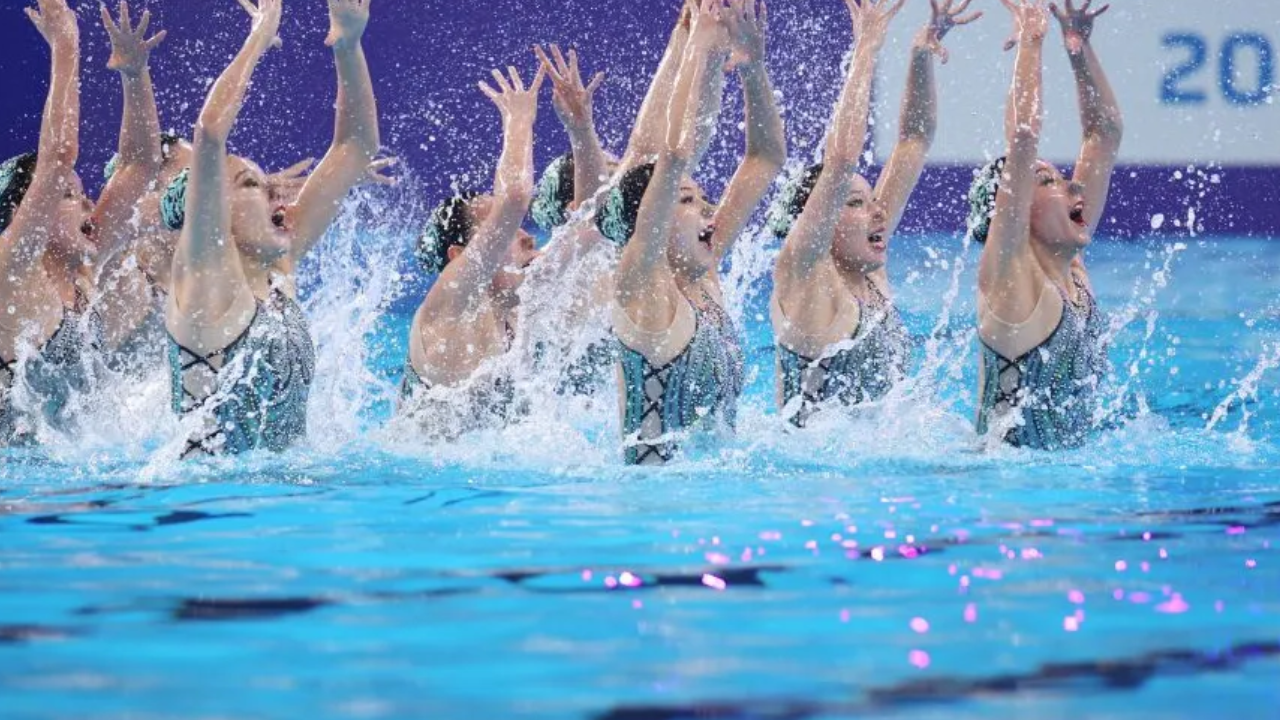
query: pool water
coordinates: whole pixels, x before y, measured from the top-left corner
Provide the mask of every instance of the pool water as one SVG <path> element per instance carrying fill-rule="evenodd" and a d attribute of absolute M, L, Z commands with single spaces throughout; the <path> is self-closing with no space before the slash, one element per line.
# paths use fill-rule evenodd
<path fill-rule="evenodd" d="M 803 433 L 787 431 L 772 410 L 773 375 L 759 254 L 744 256 L 728 293 L 745 326 L 752 376 L 737 437 L 661 470 L 620 467 L 613 399 L 545 401 L 527 422 L 437 446 L 387 426 L 412 303 L 392 302 L 398 283 L 319 263 L 320 287 L 308 300 L 321 353 L 309 444 L 287 454 L 183 464 L 170 460 L 173 428 L 157 386 L 133 386 L 73 438 L 55 438 L 42 450 L 4 450 L 0 492 L 0 705 L 3 718 L 576 718 L 602 720 L 902 718 L 1280 718 L 1280 400 L 1273 366 L 1280 360 L 1280 245 L 1273 241 L 1099 242 L 1088 259 L 1102 306 L 1116 314 L 1112 406 L 1117 426 L 1081 450 L 1056 455 L 988 447 L 973 435 L 973 260 L 950 237 L 895 239 L 893 274 L 900 304 L 922 346 L 915 377 L 899 395 L 850 419 L 827 416 Z"/>

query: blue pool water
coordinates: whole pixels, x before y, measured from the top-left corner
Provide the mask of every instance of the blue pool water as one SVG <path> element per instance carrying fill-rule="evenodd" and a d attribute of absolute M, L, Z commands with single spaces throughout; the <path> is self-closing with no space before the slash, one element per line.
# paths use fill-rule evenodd
<path fill-rule="evenodd" d="M 3 451 L 0 517 L 0 712 L 2 718 L 575 718 L 603 720 L 905 718 L 1280 718 L 1280 409 L 1274 365 L 1280 335 L 1280 244 L 1260 241 L 1103 242 L 1090 251 L 1090 268 L 1103 306 L 1117 313 L 1113 405 L 1126 420 L 1082 450 L 1056 455 L 984 447 L 973 435 L 972 254 L 958 273 L 953 238 L 896 239 L 893 275 L 913 333 L 931 339 L 904 394 L 855 418 L 819 422 L 806 433 L 787 433 L 772 412 L 772 358 L 759 283 L 731 284 L 730 294 L 745 322 L 754 372 L 737 439 L 661 471 L 620 468 L 612 399 L 541 403 L 528 423 L 436 447 L 386 424 L 403 355 L 404 303 L 388 303 L 396 283 L 319 263 L 322 289 L 309 298 L 321 355 L 308 445 L 287 454 L 198 464 L 172 463 L 162 383 L 120 390 L 109 409 L 87 408 L 83 431 L 35 451 Z"/>

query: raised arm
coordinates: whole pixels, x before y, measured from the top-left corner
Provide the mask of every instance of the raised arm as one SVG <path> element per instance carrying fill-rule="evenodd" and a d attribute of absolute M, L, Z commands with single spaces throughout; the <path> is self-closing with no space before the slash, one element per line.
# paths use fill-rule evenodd
<path fill-rule="evenodd" d="M 236 57 L 214 84 L 194 128 L 192 166 L 189 177 L 184 223 L 173 261 L 173 280 L 176 300 L 191 319 L 198 312 L 209 313 L 201 319 L 205 323 L 214 322 L 230 309 L 235 300 L 243 297 L 248 288 L 238 252 L 230 233 L 230 222 L 227 204 L 227 141 L 241 110 L 255 68 L 266 52 L 276 43 L 281 16 L 281 0 L 257 0 L 256 8 L 249 0 L 239 0 L 252 19 L 252 30 Z"/>
<path fill-rule="evenodd" d="M 1014 16 L 1017 54 L 1006 119 L 1006 134 L 1009 144 L 996 198 L 995 209 L 979 266 L 979 284 L 985 293 L 997 289 L 996 283 L 1006 283 L 1029 258 L 1029 226 L 1043 116 L 1042 92 L 1043 88 L 1042 76 L 1043 44 L 1048 25 L 1048 14 L 1042 0 L 1000 0 Z"/>
<path fill-rule="evenodd" d="M 727 33 L 723 24 L 721 0 L 703 0 L 694 17 L 691 38 L 680 66 L 668 111 L 668 125 L 665 146 L 659 153 L 652 175 L 637 212 L 634 237 L 627 243 L 616 272 L 615 296 L 630 318 L 641 329 L 660 331 L 668 327 L 674 315 L 678 292 L 666 256 L 674 210 L 679 198 L 681 181 L 691 170 L 704 136 L 711 131 L 718 103 L 714 76 L 722 73 L 721 66 L 728 56 Z"/>
<path fill-rule="evenodd" d="M 147 40 L 146 33 L 151 17 L 149 11 L 144 11 L 135 28 L 132 23 L 127 0 L 120 0 L 118 25 L 104 5 L 100 7 L 102 20 L 113 48 L 107 67 L 120 73 L 124 98 L 116 166 L 99 199 L 94 215 L 100 266 L 109 260 L 136 232 L 134 218 L 137 202 L 156 179 L 162 164 L 160 125 L 149 65 L 150 52 L 164 40 L 164 30 Z"/>
<path fill-rule="evenodd" d="M 569 137 L 574 163 L 574 210 L 597 193 L 607 182 L 605 154 L 596 130 L 593 113 L 593 95 L 604 79 L 604 72 L 598 72 L 587 85 L 583 83 L 576 51 L 570 48 L 567 62 L 557 45 L 551 45 L 552 58 L 540 46 L 534 49 L 553 85 L 553 106 Z"/>
<path fill-rule="evenodd" d="M 737 67 L 744 91 L 746 145 L 744 157 L 727 187 L 716 212 L 712 248 L 717 258 L 723 257 L 746 226 L 753 212 L 786 162 L 787 150 L 784 125 L 767 72 L 765 40 L 767 25 L 767 7 L 762 0 L 728 0 L 730 4 L 725 10 L 729 34 L 734 46 L 731 64 Z"/>
<path fill-rule="evenodd" d="M 545 77 L 545 68 L 540 67 L 531 85 L 527 90 L 516 69 L 509 67 L 509 79 L 496 69 L 492 71 L 497 91 L 484 82 L 479 83 L 481 90 L 497 105 L 503 119 L 504 143 L 495 178 L 492 205 L 459 258 L 446 266 L 425 301 L 429 312 L 443 312 L 455 316 L 474 309 L 487 298 L 490 284 L 508 256 L 512 242 L 529 208 L 534 188 L 533 151 L 533 129 L 537 112 L 538 93 Z"/>
<path fill-rule="evenodd" d="M 918 33 L 912 45 L 906 90 L 901 108 L 898 140 L 878 181 L 875 194 L 884 205 L 889 219 L 888 234 L 892 235 L 900 222 L 907 203 L 918 182 L 936 132 L 938 107 L 933 55 L 937 54 L 944 65 L 949 58 L 942 41 L 952 28 L 970 23 L 982 16 L 982 11 L 977 11 L 964 15 L 972 0 L 962 0 L 953 7 L 954 0 L 931 0 L 932 16 L 929 24 Z"/>
<path fill-rule="evenodd" d="M 1071 66 L 1075 77 L 1083 131 L 1083 141 L 1072 179 L 1081 184 L 1084 192 L 1085 218 L 1090 235 L 1096 230 L 1104 212 L 1113 170 L 1117 159 L 1124 131 L 1121 109 L 1090 40 L 1095 19 L 1110 9 L 1108 4 L 1091 13 L 1092 0 L 1085 0 L 1078 9 L 1074 0 L 1066 0 L 1065 11 L 1053 3 L 1050 8 L 1061 24 Z"/>
<path fill-rule="evenodd" d="M 847 0 L 857 41 L 853 57 L 825 144 L 822 171 L 804 208 L 787 237 L 778 262 L 781 275 L 799 279 L 805 278 L 819 262 L 830 255 L 832 238 L 840 213 L 850 194 L 866 138 L 869 121 L 871 88 L 874 81 L 876 61 L 885 41 L 889 24 L 905 1 Z"/>
<path fill-rule="evenodd" d="M 72 181 L 79 150 L 80 85 L 79 70 L 80 53 L 78 22 L 64 0 L 39 0 L 37 9 L 26 8 L 26 13 L 50 47 L 52 56 L 50 88 L 43 111 L 40 139 L 34 170 L 26 193 L 0 238 L 0 268 L 7 276 L 24 275 L 40 262 L 51 235 L 50 218 L 55 216 L 57 206 Z"/>
<path fill-rule="evenodd" d="M 663 148 L 668 127 L 667 115 L 677 75 L 682 63 L 690 35 L 692 14 L 697 6 L 696 0 L 683 0 L 681 12 L 655 74 L 640 108 L 621 165 L 623 170 L 651 160 Z"/>
<path fill-rule="evenodd" d="M 338 82 L 334 138 L 328 152 L 308 178 L 295 203 L 287 209 L 287 224 L 293 229 L 294 245 L 285 269 L 291 272 L 323 235 L 335 219 L 348 192 L 363 180 L 380 147 L 377 107 L 370 75 L 361 40 L 368 23 L 370 0 L 328 0 L 331 24 L 326 44 L 333 49 Z"/>

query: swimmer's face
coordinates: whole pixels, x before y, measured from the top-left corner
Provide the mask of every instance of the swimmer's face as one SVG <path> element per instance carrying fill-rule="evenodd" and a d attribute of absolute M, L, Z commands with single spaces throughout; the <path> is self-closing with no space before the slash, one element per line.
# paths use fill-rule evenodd
<path fill-rule="evenodd" d="M 63 183 L 61 190 L 62 196 L 58 205 L 55 224 L 50 246 L 54 251 L 68 257 L 80 257 L 87 261 L 91 260 L 95 252 L 94 236 L 95 232 L 92 221 L 93 205 L 85 194 L 81 180 L 76 173 L 70 172 Z"/>
<path fill-rule="evenodd" d="M 1055 248 L 1078 249 L 1090 244 L 1089 230 L 1084 215 L 1085 210 L 1082 187 L 1077 183 L 1069 181 L 1052 165 L 1043 161 L 1038 161 L 1035 169 L 1034 190 L 1030 221 L 1032 238 Z"/>
<path fill-rule="evenodd" d="M 231 216 L 231 234 L 242 256 L 264 265 L 270 265 L 287 254 L 291 246 L 291 237 L 287 227 L 273 220 L 277 210 L 272 205 L 266 176 L 260 167 L 248 160 L 235 156 L 229 156 L 227 165 L 228 193 Z"/>
<path fill-rule="evenodd" d="M 512 241 L 502 267 L 494 276 L 491 288 L 495 294 L 511 297 L 519 290 L 526 276 L 526 270 L 540 255 L 536 248 L 536 241 L 534 237 L 520 228 Z M 472 215 L 473 232 L 480 227 L 493 208 L 493 197 L 485 195 L 477 197 L 467 203 Z"/>
<path fill-rule="evenodd" d="M 714 270 L 717 262 L 712 246 L 715 206 L 707 200 L 702 190 L 695 182 L 687 178 L 681 184 L 673 219 L 673 229 L 668 248 L 668 262 L 674 274 L 687 282 L 695 282 Z"/>
<path fill-rule="evenodd" d="M 882 201 L 874 197 L 871 185 L 860 175 L 856 175 L 852 189 L 839 216 L 832 246 L 832 256 L 837 266 L 862 272 L 872 272 L 883 268 L 887 260 L 888 240 L 887 232 L 888 216 Z"/>

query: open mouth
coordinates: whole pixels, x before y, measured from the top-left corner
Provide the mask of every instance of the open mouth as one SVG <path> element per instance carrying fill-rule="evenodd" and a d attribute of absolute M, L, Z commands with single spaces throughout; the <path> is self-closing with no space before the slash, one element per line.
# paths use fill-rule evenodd
<path fill-rule="evenodd" d="M 1086 224 L 1084 215 L 1085 211 L 1085 207 L 1083 202 L 1079 202 L 1071 209 L 1069 216 L 1072 222 L 1082 227 Z"/>
<path fill-rule="evenodd" d="M 287 216 L 286 207 L 282 205 L 276 208 L 273 213 L 271 219 L 273 225 L 280 230 L 288 230 L 287 221 Z"/>
<path fill-rule="evenodd" d="M 704 244 L 709 247 L 712 243 L 715 231 L 715 226 L 708 226 L 701 231 L 698 238 L 699 242 Z"/>
<path fill-rule="evenodd" d="M 884 228 L 874 231 L 868 235 L 868 242 L 874 249 L 883 250 L 887 248 L 887 241 Z"/>
<path fill-rule="evenodd" d="M 96 231 L 96 227 L 94 223 L 91 219 L 86 219 L 80 227 L 80 232 L 87 238 L 94 238 Z"/>

